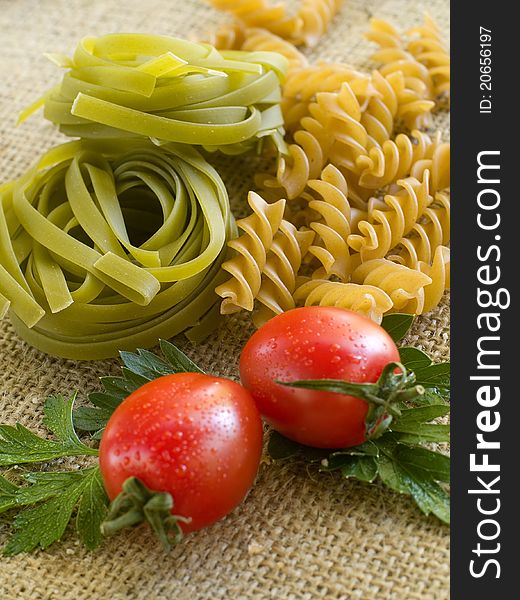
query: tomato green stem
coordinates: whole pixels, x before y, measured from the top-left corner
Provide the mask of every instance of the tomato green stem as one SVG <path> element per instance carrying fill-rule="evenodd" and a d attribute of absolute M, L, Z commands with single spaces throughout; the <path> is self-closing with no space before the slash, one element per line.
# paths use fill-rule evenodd
<path fill-rule="evenodd" d="M 381 436 L 388 428 L 393 420 L 401 417 L 401 411 L 399 405 L 410 401 L 425 393 L 424 387 L 420 385 L 415 385 L 415 374 L 407 370 L 401 362 L 390 362 L 385 367 L 376 383 L 355 383 L 342 380 L 330 379 L 303 380 L 290 382 L 278 381 L 275 382 L 285 386 L 337 393 L 353 396 L 364 400 L 370 405 L 365 421 L 366 439 L 373 439 Z"/>
<path fill-rule="evenodd" d="M 136 477 L 130 477 L 124 482 L 122 491 L 110 505 L 107 517 L 101 526 L 102 535 L 111 535 L 122 529 L 134 526 L 144 521 L 148 522 L 166 550 L 170 550 L 172 544 L 178 544 L 182 539 L 183 533 L 179 523 L 189 523 L 192 519 L 170 514 L 175 502 L 170 493 L 153 491 L 148 488 Z"/>

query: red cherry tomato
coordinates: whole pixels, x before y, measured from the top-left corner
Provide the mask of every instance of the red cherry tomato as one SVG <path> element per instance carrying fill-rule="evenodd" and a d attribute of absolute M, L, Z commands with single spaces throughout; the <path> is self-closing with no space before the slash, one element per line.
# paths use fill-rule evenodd
<path fill-rule="evenodd" d="M 174 500 L 173 513 L 192 519 L 189 524 L 180 524 L 184 532 L 200 529 L 218 520 L 235 508 L 242 500 L 254 481 L 261 457 L 263 429 L 259 413 L 249 393 L 239 384 L 226 379 L 195 373 L 180 373 L 162 377 L 144 385 L 123 401 L 110 418 L 100 444 L 100 465 L 104 483 L 110 499 L 114 499 L 121 491 L 124 480 L 133 476 L 139 478 L 150 490 L 170 492 Z"/>
<path fill-rule="evenodd" d="M 387 363 L 399 360 L 399 352 L 394 342 L 384 329 L 364 316 L 341 308 L 316 306 L 294 309 L 276 316 L 254 333 L 243 350 L 240 361 L 241 383 L 250 391 L 261 413 L 273 428 L 292 440 L 311 446 L 327 448 L 339 448 L 357 445 L 365 441 L 365 419 L 368 409 L 367 401 L 359 398 L 336 393 L 286 387 L 275 382 L 317 379 L 340 379 L 355 383 L 375 383 Z"/>

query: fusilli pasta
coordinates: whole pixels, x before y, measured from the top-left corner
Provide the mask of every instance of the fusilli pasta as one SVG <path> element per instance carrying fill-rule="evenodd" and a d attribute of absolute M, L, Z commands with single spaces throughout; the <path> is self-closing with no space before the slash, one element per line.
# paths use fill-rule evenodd
<path fill-rule="evenodd" d="M 419 262 L 431 263 L 436 250 L 439 246 L 448 244 L 450 239 L 450 200 L 448 195 L 443 193 L 437 193 L 433 204 L 428 207 L 424 212 L 422 219 L 414 225 L 411 233 L 400 241 L 393 254 L 387 258 L 416 269 Z"/>
<path fill-rule="evenodd" d="M 241 23 L 248 27 L 260 27 L 286 39 L 297 45 L 304 44 L 308 46 L 315 45 L 328 28 L 330 22 L 341 6 L 343 0 L 302 0 L 300 8 L 294 16 L 289 16 L 284 5 L 280 2 L 272 5 L 267 0 L 208 0 L 211 5 L 218 9 L 224 10 L 230 13 Z"/>
<path fill-rule="evenodd" d="M 294 69 L 306 67 L 308 63 L 307 59 L 294 45 L 275 34 L 265 29 L 257 28 L 246 29 L 243 43 L 241 49 L 245 51 L 262 51 L 277 52 L 287 58 L 289 63 L 289 72 Z"/>
<path fill-rule="evenodd" d="M 367 190 L 382 189 L 394 183 L 398 180 L 413 174 L 417 178 L 422 176 L 426 169 L 435 176 L 429 178 L 430 189 L 433 193 L 450 186 L 449 144 L 442 144 L 440 134 L 435 136 L 433 140 L 426 134 L 418 130 L 414 130 L 411 135 L 400 134 L 393 140 L 388 140 L 380 147 L 372 147 L 368 153 L 357 158 L 355 168 L 356 177 L 355 182 L 358 186 Z"/>
<path fill-rule="evenodd" d="M 313 279 L 304 283 L 295 292 L 295 301 L 306 306 L 314 305 L 339 307 L 355 311 L 363 314 L 377 323 L 381 323 L 383 315 L 392 308 L 393 302 L 386 292 L 379 288 L 371 285 L 363 285 L 351 283 L 344 283 Z"/>
<path fill-rule="evenodd" d="M 295 307 L 295 302 L 293 296 L 296 286 L 297 276 L 302 260 L 314 238 L 314 234 L 311 230 L 299 231 L 290 222 L 283 220 L 270 248 L 262 274 L 262 283 L 256 298 L 260 305 L 253 315 L 254 324 L 258 327 L 275 315 Z"/>
<path fill-rule="evenodd" d="M 347 64 L 337 63 L 326 63 L 320 62 L 315 65 L 297 69 L 290 70 L 284 83 L 283 88 L 282 108 L 286 130 L 292 131 L 298 128 L 302 118 L 309 115 L 308 106 L 310 102 L 314 100 L 317 93 L 322 92 L 338 92 L 344 82 L 348 82 L 362 106 L 366 106 L 369 98 L 379 93 L 371 84 L 370 77 L 356 70 Z"/>
<path fill-rule="evenodd" d="M 446 289 L 450 288 L 450 249 L 444 246 L 440 246 L 436 249 L 432 264 L 421 262 L 419 264 L 419 270 L 431 278 L 431 283 L 424 287 L 424 303 L 422 311 L 424 313 L 428 312 L 438 305 Z"/>
<path fill-rule="evenodd" d="M 408 44 L 408 50 L 419 62 L 425 65 L 428 69 L 433 82 L 436 98 L 441 104 L 445 98 L 448 108 L 450 101 L 450 57 L 449 52 L 443 42 L 437 25 L 431 17 L 426 15 L 422 26 L 417 27 L 410 29 L 407 33 L 413 38 Z"/>
<path fill-rule="evenodd" d="M 373 259 L 382 258 L 407 235 L 411 232 L 414 226 L 433 200 L 428 191 L 428 175 L 426 171 L 422 182 L 412 177 L 397 181 L 397 185 L 402 189 L 394 194 L 385 195 L 383 204 L 376 202 L 369 205 L 368 220 L 360 221 L 357 226 L 359 233 L 349 235 L 348 240 L 349 246 L 359 253 L 363 262 Z"/>
<path fill-rule="evenodd" d="M 352 253 L 347 242 L 353 230 L 356 230 L 359 221 L 366 217 L 366 213 L 350 206 L 347 196 L 348 187 L 340 172 L 333 165 L 328 165 L 323 171 L 320 179 L 309 181 L 303 197 L 308 203 L 308 207 L 317 215 L 317 219 L 310 223 L 310 227 L 317 233 L 316 243 L 309 247 L 309 253 L 317 259 L 321 265 L 313 274 L 313 278 L 327 278 L 331 276 L 335 276 L 346 282 L 358 261 L 351 256 Z"/>
<path fill-rule="evenodd" d="M 302 43 L 311 47 L 315 45 L 326 31 L 332 19 L 341 7 L 342 0 L 302 0 L 302 4 L 297 14 L 296 19 L 301 21 L 301 27 L 298 34 L 295 38 L 295 43 Z"/>
<path fill-rule="evenodd" d="M 427 275 L 419 270 L 412 269 L 403 265 L 398 264 L 386 259 L 382 258 L 368 261 L 360 264 L 352 275 L 352 281 L 359 284 L 370 285 L 380 288 L 388 294 L 392 301 L 394 311 L 416 314 L 422 314 L 425 304 L 425 296 L 424 287 L 432 283 L 432 279 Z"/>
<path fill-rule="evenodd" d="M 289 62 L 289 71 L 292 70 L 306 67 L 308 63 L 307 59 L 293 44 L 277 35 L 263 28 L 246 28 L 238 23 L 226 24 L 221 25 L 210 37 L 209 42 L 219 50 L 267 51 L 270 52 L 277 52 L 287 58 Z"/>
<path fill-rule="evenodd" d="M 281 200 L 273 204 L 267 204 L 256 192 L 249 192 L 248 201 L 253 213 L 249 216 L 238 221 L 237 225 L 244 233 L 236 239 L 228 242 L 229 247 L 237 251 L 237 255 L 222 264 L 222 269 L 231 274 L 232 278 L 220 285 L 215 290 L 217 294 L 223 298 L 221 305 L 221 314 L 227 314 L 239 311 L 242 308 L 252 312 L 254 305 L 254 301 L 261 287 L 261 274 L 266 262 L 266 256 L 273 243 L 273 239 L 281 224 L 285 207 L 285 201 Z"/>
<path fill-rule="evenodd" d="M 387 75 L 394 72 L 401 71 L 406 78 L 407 86 L 422 94 L 423 98 L 434 100 L 441 105 L 446 101 L 449 107 L 450 91 L 450 57 L 447 49 L 443 42 L 437 25 L 430 16 L 426 16 L 423 25 L 411 29 L 407 32 L 408 40 L 404 39 L 390 23 L 380 19 L 372 19 L 366 37 L 379 45 L 381 49 L 372 56 L 373 60 L 382 64 L 381 73 Z"/>
<path fill-rule="evenodd" d="M 209 4 L 216 8 L 230 13 L 242 24 L 248 27 L 260 27 L 268 30 L 286 39 L 296 39 L 300 34 L 302 27 L 302 22 L 301 18 L 290 17 L 287 13 L 285 6 L 279 2 L 273 5 L 270 4 L 269 0 L 208 0 Z"/>

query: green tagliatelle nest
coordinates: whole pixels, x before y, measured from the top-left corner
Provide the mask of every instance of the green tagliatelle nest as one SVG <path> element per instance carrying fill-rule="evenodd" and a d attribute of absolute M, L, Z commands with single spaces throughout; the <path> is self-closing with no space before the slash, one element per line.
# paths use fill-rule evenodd
<path fill-rule="evenodd" d="M 161 141 L 199 145 L 210 151 L 218 150 L 230 154 L 237 154 L 259 146 L 268 137 L 279 149 L 284 150 L 280 83 L 284 79 L 288 61 L 276 52 L 219 51 L 208 44 L 196 43 L 170 37 L 138 34 L 111 34 L 99 38 L 87 37 L 80 42 L 72 58 L 54 54 L 46 55 L 57 64 L 68 69 L 60 83 L 20 116 L 22 121 L 43 104 L 45 117 L 59 126 L 62 132 L 72 137 L 97 138 L 146 137 Z"/>
<path fill-rule="evenodd" d="M 38 164 L 17 180 L 0 187 L 0 316 L 8 310 L 17 332 L 31 344 L 48 353 L 69 358 L 93 359 L 113 356 L 120 350 L 151 346 L 161 337 L 167 338 L 188 329 L 189 339 L 201 339 L 218 323 L 218 298 L 213 289 L 223 280 L 220 266 L 226 255 L 226 241 L 237 234 L 226 190 L 219 175 L 196 150 L 186 145 L 167 144 L 160 148 L 145 140 L 103 141 L 80 140 L 57 146 L 42 157 Z"/>

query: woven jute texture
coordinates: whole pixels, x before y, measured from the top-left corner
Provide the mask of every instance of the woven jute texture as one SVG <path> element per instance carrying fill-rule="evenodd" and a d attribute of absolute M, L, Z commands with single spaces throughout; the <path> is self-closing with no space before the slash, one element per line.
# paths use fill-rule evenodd
<path fill-rule="evenodd" d="M 305 599 L 387 599 L 400 600 L 449 598 L 449 530 L 433 518 L 425 518 L 410 500 L 385 489 L 323 475 L 309 476 L 304 464 L 276 465 L 262 465 L 255 487 L 241 506 L 225 519 L 206 530 L 188 536 L 184 543 L 166 556 L 146 529 L 140 528 L 108 540 L 100 550 L 88 554 L 70 535 L 47 551 L 0 559 L 0 600 L 64 600 Z M 42 57 L 43 52 L 71 52 L 81 36 L 122 31 L 180 35 L 199 39 L 227 17 L 206 6 L 201 0 L 0 0 L 0 182 L 19 175 L 45 150 L 61 138 L 39 114 L 19 128 L 14 128 L 15 114 L 58 80 L 59 71 Z M 97 377 L 117 371 L 117 361 L 76 362 L 51 358 L 27 346 L 14 333 L 7 320 L 0 324 L 0 422 L 20 422 L 40 432 L 43 400 L 49 393 L 79 391 L 80 399 L 97 386 Z M 368 58 L 373 48 L 362 36 L 372 15 L 390 19 L 404 30 L 420 22 L 424 9 L 430 12 L 449 35 L 449 0 L 419 2 L 412 0 L 348 0 L 320 45 L 310 53 L 311 58 L 349 62 L 365 70 L 373 67 Z M 236 378 L 239 352 L 252 329 L 248 316 L 230 317 L 208 342 L 193 348 L 181 338 L 174 340 L 208 371 Z M 449 338 L 449 307 L 447 298 L 437 310 L 418 319 L 407 342 L 429 351 L 437 360 L 447 358 Z M 217 165 L 229 189 L 236 215 L 244 215 L 245 197 L 255 171 L 263 166 L 260 160 L 249 157 L 220 160 Z M 8 527 L 0 522 L 0 546 L 8 536 Z M 438 126 L 447 133 L 447 115 L 438 115 Z"/>

